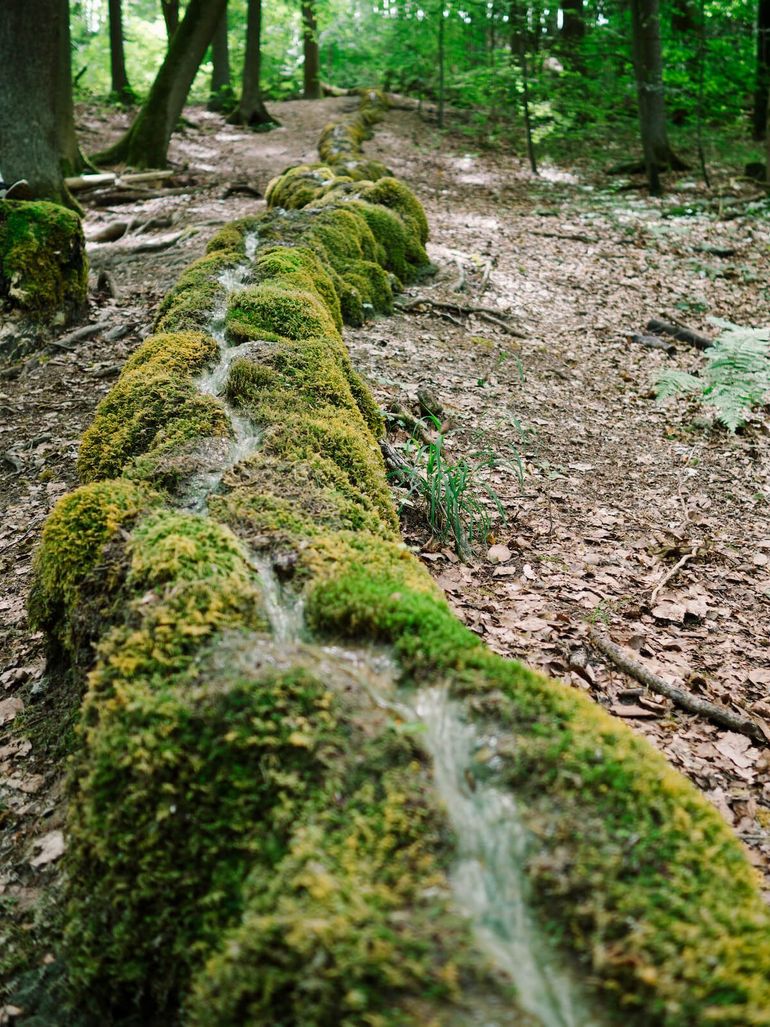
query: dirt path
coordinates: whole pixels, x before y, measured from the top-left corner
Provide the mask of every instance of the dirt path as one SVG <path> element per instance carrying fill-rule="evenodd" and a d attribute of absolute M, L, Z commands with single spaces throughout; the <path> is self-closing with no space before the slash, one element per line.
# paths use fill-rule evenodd
<path fill-rule="evenodd" d="M 715 802 L 746 842 L 759 868 L 770 865 L 770 789 L 765 758 L 758 746 L 637 695 L 624 695 L 634 684 L 609 670 L 585 645 L 586 624 L 596 619 L 654 670 L 710 697 L 770 713 L 767 615 L 770 598 L 769 471 L 766 424 L 734 439 L 693 426 L 680 407 L 664 412 L 649 399 L 649 380 L 668 358 L 625 341 L 654 314 L 667 311 L 704 328 L 704 313 L 758 325 L 766 314 L 765 282 L 770 260 L 760 227 L 748 221 L 661 221 L 656 204 L 613 197 L 562 172 L 533 181 L 518 161 L 465 154 L 462 140 L 440 137 L 411 113 L 391 112 L 370 148 L 413 186 L 427 207 L 439 276 L 411 293 L 514 311 L 522 338 L 513 338 L 487 322 L 462 317 L 460 325 L 430 313 L 401 314 L 346 334 L 354 359 L 385 404 L 429 381 L 451 414 L 450 453 L 456 458 L 488 446 L 504 457 L 519 452 L 526 462 L 523 492 L 512 472 L 496 472 L 493 481 L 511 517 L 496 540 L 510 548 L 510 560 L 461 565 L 451 551 L 429 546 L 426 532 L 410 524 L 408 535 L 461 615 L 492 647 L 569 680 L 643 732 Z M 188 111 L 190 126 L 175 142 L 171 155 L 197 191 L 88 213 L 88 234 L 114 219 L 171 215 L 173 224 L 153 235 L 190 229 L 170 250 L 128 255 L 125 242 L 91 247 L 92 264 L 110 270 L 119 289 L 117 299 L 95 298 L 88 319 L 113 326 L 70 352 L 52 350 L 44 361 L 0 367 L 0 576 L 0 898 L 28 907 L 55 869 L 61 848 L 60 766 L 46 763 L 17 729 L 54 684 L 45 678 L 42 639 L 29 631 L 24 611 L 33 551 L 42 523 L 57 498 L 75 485 L 74 463 L 79 436 L 131 350 L 150 329 L 153 307 L 220 224 L 261 207 L 252 197 L 224 194 L 233 182 L 259 187 L 290 164 L 313 158 L 322 123 L 352 105 L 346 100 L 274 105 L 284 128 L 263 137 L 240 132 L 199 110 Z M 81 118 L 87 150 L 105 144 L 120 129 L 120 118 L 88 109 Z M 696 548 L 698 553 L 651 603 L 653 589 L 680 556 Z M 720 243 L 738 251 L 729 262 L 694 251 L 694 246 Z M 675 364 L 686 369 L 698 359 L 682 347 Z M 465 291 L 452 292 L 461 266 Z"/>
<path fill-rule="evenodd" d="M 433 385 L 450 416 L 449 453 L 456 459 L 488 447 L 504 458 L 518 451 L 526 463 L 523 492 L 513 473 L 495 472 L 492 480 L 511 518 L 495 540 L 510 548 L 510 560 L 462 565 L 450 550 L 433 551 L 424 530 L 413 528 L 409 535 L 462 618 L 499 653 L 523 659 L 583 690 L 647 737 L 710 798 L 749 846 L 752 859 L 766 875 L 770 867 L 770 795 L 768 750 L 636 691 L 636 683 L 608 667 L 586 643 L 586 627 L 593 621 L 656 673 L 714 701 L 737 705 L 770 721 L 770 465 L 767 415 L 742 437 L 708 429 L 681 403 L 661 408 L 651 399 L 650 383 L 665 365 L 691 370 L 703 361 L 685 345 L 674 359 L 627 341 L 653 316 L 667 313 L 709 332 L 706 314 L 748 325 L 766 325 L 769 259 L 764 225 L 746 218 L 722 221 L 701 217 L 662 219 L 660 202 L 613 196 L 602 184 L 547 167 L 536 181 L 520 161 L 473 154 L 461 139 L 442 140 L 413 115 L 394 111 L 377 133 L 376 148 L 424 201 L 431 227 L 431 258 L 443 269 L 435 280 L 411 294 L 513 311 L 523 338 L 513 338 L 484 320 L 460 317 L 460 326 L 434 312 L 404 314 L 347 335 L 355 363 L 367 375 L 384 406 L 399 396 L 414 410 L 418 385 Z M 655 596 L 653 591 L 683 555 L 697 552 Z M 706 253 L 715 246 L 736 251 L 728 261 Z M 462 267 L 464 290 L 454 292 Z"/>

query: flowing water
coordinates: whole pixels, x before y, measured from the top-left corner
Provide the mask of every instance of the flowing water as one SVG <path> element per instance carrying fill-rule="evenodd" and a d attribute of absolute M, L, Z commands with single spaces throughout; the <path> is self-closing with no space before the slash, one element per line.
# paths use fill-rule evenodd
<path fill-rule="evenodd" d="M 223 272 L 217 282 L 224 288 L 224 292 L 211 314 L 206 329 L 219 345 L 219 361 L 198 379 L 198 388 L 203 393 L 217 398 L 223 406 L 231 423 L 234 436 L 229 442 L 228 452 L 217 456 L 216 467 L 200 470 L 188 484 L 183 505 L 188 509 L 197 512 L 205 512 L 209 495 L 217 489 L 225 473 L 260 447 L 262 432 L 252 424 L 250 419 L 239 412 L 222 394 L 226 384 L 232 362 L 246 351 L 253 348 L 255 344 L 250 342 L 237 346 L 229 346 L 226 335 L 226 317 L 228 304 L 232 293 L 244 287 L 257 243 L 257 233 L 250 233 L 246 238 L 246 253 L 247 261 Z"/>
<path fill-rule="evenodd" d="M 343 663 L 380 708 L 424 727 L 424 743 L 433 761 L 435 785 L 457 839 L 457 860 L 449 876 L 457 908 L 472 921 L 478 944 L 492 962 L 514 982 L 520 1006 L 544 1027 L 597 1027 L 607 1021 L 593 1012 L 572 969 L 553 951 L 530 909 L 526 863 L 533 850 L 533 841 L 524 824 L 514 796 L 495 787 L 488 779 L 497 759 L 493 756 L 485 764 L 477 758 L 482 749 L 494 753 L 495 738 L 482 736 L 478 728 L 463 718 L 460 705 L 452 701 L 443 687 L 428 687 L 406 697 L 395 694 L 396 670 L 390 657 L 355 648 L 315 647 L 335 664 Z M 198 379 L 201 392 L 219 398 L 229 416 L 235 436 L 216 468 L 197 475 L 189 508 L 204 512 L 209 494 L 217 488 L 226 471 L 260 447 L 260 431 L 222 396 L 232 362 L 254 343 L 229 347 L 224 329 L 229 296 L 245 284 L 250 263 L 244 263 L 220 276 L 225 292 L 206 326 L 221 348 L 218 363 Z M 266 611 L 275 642 L 287 652 L 300 644 L 303 629 L 303 600 L 282 585 L 268 556 L 252 555 L 253 566 L 260 578 Z M 247 239 L 247 259 L 254 257 L 256 233 Z"/>

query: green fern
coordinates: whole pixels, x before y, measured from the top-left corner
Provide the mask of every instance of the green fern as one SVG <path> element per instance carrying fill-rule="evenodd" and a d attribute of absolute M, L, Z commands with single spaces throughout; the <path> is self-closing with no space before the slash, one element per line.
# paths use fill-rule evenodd
<path fill-rule="evenodd" d="M 661 400 L 677 394 L 698 393 L 701 403 L 715 408 L 717 420 L 732 432 L 745 423 L 751 410 L 764 402 L 770 389 L 770 329 L 757 329 L 740 326 L 722 320 L 712 319 L 713 323 L 722 330 L 714 345 L 705 352 L 706 364 L 700 376 L 678 371 L 667 371 L 656 381 L 656 398 Z"/>

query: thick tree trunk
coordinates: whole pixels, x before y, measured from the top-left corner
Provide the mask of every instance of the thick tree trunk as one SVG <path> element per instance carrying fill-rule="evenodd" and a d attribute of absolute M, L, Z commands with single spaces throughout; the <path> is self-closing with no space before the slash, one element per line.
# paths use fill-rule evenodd
<path fill-rule="evenodd" d="M 179 0 L 161 0 L 161 5 L 166 31 L 169 49 L 179 24 Z"/>
<path fill-rule="evenodd" d="M 165 59 L 157 75 L 146 101 L 129 130 L 117 144 L 94 159 L 107 164 L 123 161 L 135 167 L 164 167 L 167 161 L 168 144 L 182 111 L 192 83 L 224 9 L 226 0 L 190 0 L 184 17 L 172 39 Z"/>
<path fill-rule="evenodd" d="M 770 0 L 759 0 L 758 5 L 757 31 L 756 70 L 756 79 L 753 116 L 753 134 L 756 141 L 765 138 L 768 101 L 770 94 Z"/>
<path fill-rule="evenodd" d="M 230 123 L 259 128 L 278 124 L 268 112 L 262 99 L 260 85 L 261 55 L 261 0 L 249 0 L 247 19 L 246 49 L 244 63 L 241 98 L 239 104 L 228 119 Z"/>
<path fill-rule="evenodd" d="M 68 0 L 28 0 L 24 3 L 4 4 L 0 18 L 0 68 L 14 70 L 4 75 L 0 98 L 0 171 L 4 180 L 10 183 L 23 178 L 28 180 L 34 196 L 76 206 L 64 184 L 64 176 L 78 172 L 84 166 L 75 135 L 71 78 Z"/>
<path fill-rule="evenodd" d="M 320 99 L 322 95 L 320 75 L 320 58 L 317 23 L 314 0 L 303 0 L 302 7 L 302 15 L 304 62 L 304 99 Z"/>
<path fill-rule="evenodd" d="M 128 80 L 125 64 L 122 13 L 122 0 L 110 0 L 108 4 L 112 94 L 122 102 L 128 104 L 132 104 L 134 100 L 134 95 Z"/>
<path fill-rule="evenodd" d="M 652 195 L 658 195 L 661 189 L 659 175 L 666 168 L 681 169 L 684 165 L 673 152 L 668 142 L 665 107 L 660 25 L 659 0 L 631 0 L 634 63 L 637 86 L 642 146 L 645 166 Z"/>
<path fill-rule="evenodd" d="M 234 96 L 232 88 L 229 55 L 227 6 L 224 11 L 217 26 L 212 42 L 212 62 L 213 66 L 208 109 L 212 111 L 230 111 L 234 105 Z"/>

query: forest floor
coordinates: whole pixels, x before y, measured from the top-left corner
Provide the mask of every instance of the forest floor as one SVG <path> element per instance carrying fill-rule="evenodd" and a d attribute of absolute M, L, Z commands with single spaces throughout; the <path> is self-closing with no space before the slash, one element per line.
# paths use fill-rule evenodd
<path fill-rule="evenodd" d="M 354 360 L 385 407 L 398 400 L 415 412 L 417 390 L 428 384 L 446 408 L 446 453 L 455 462 L 486 449 L 508 463 L 487 474 L 509 517 L 471 562 L 462 563 L 448 545 L 437 545 L 413 511 L 405 521 L 406 535 L 465 622 L 496 650 L 566 680 L 643 734 L 704 792 L 744 840 L 754 865 L 770 876 L 769 749 L 674 708 L 610 666 L 591 648 L 586 631 L 594 623 L 656 674 L 704 697 L 770 720 L 770 465 L 767 410 L 736 436 L 711 426 L 684 401 L 659 406 L 652 397 L 652 380 L 666 367 L 695 370 L 704 358 L 683 343 L 673 358 L 629 340 L 652 316 L 669 315 L 709 333 L 708 315 L 747 325 L 766 324 L 770 262 L 765 221 L 709 213 L 665 218 L 667 209 L 704 198 L 695 180 L 682 178 L 664 200 L 643 199 L 590 169 L 544 167 L 536 178 L 518 157 L 480 151 L 461 136 L 440 132 L 412 111 L 393 110 L 366 148 L 415 189 L 427 210 L 437 276 L 408 290 L 401 302 L 433 301 L 345 333 Z M 149 333 L 154 307 L 220 224 L 261 208 L 263 202 L 230 189 L 245 183 L 263 192 L 269 178 L 299 161 L 313 160 L 320 127 L 353 106 L 347 98 L 271 105 L 283 127 L 265 136 L 244 132 L 197 108 L 187 109 L 185 130 L 174 139 L 170 157 L 186 190 L 112 207 L 85 206 L 87 237 L 118 220 L 162 218 L 149 230 L 89 246 L 94 287 L 98 270 L 110 271 L 118 295 L 95 294 L 85 323 L 105 323 L 101 332 L 64 350 L 54 345 L 71 327 L 54 334 L 42 357 L 0 364 L 0 896 L 28 908 L 55 871 L 64 845 L 60 764 L 36 751 L 25 734 L 54 683 L 45 676 L 43 639 L 29 630 L 24 609 L 35 545 L 51 505 L 74 485 L 78 440 L 131 350 Z M 126 123 L 126 114 L 89 106 L 79 111 L 81 140 L 88 151 L 109 143 Z M 488 307 L 509 318 L 516 335 L 480 315 L 442 308 L 435 303 Z M 170 239 L 183 232 L 167 249 L 137 251 L 134 247 Z M 0 352 L 15 328 L 0 330 Z M 511 467 L 523 465 L 523 482 Z"/>

